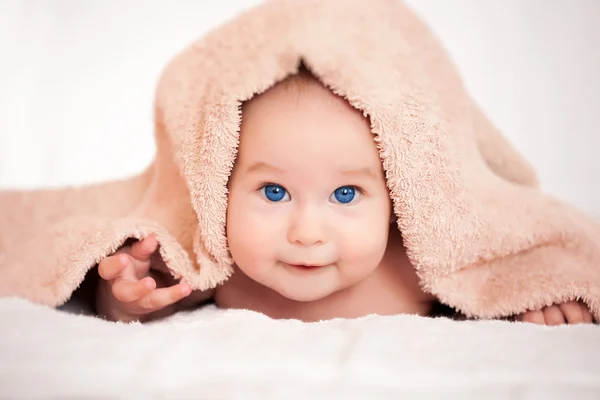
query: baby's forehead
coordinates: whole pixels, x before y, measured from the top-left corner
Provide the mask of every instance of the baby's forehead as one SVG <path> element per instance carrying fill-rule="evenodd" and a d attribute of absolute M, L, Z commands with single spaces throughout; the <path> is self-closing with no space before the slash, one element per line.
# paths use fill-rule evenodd
<path fill-rule="evenodd" d="M 242 125 L 250 119 L 271 118 L 276 116 L 282 118 L 286 117 L 282 111 L 285 107 L 303 110 L 308 113 L 316 107 L 322 108 L 322 117 L 346 117 L 356 120 L 366 120 L 361 111 L 356 109 L 344 98 L 336 94 L 309 71 L 305 68 L 301 68 L 298 72 L 276 83 L 265 91 L 256 95 L 242 103 L 241 112 Z"/>
<path fill-rule="evenodd" d="M 296 75 L 285 80 L 248 102 L 242 110 L 242 124 L 240 132 L 239 158 L 249 162 L 261 161 L 285 166 L 292 165 L 298 166 L 313 162 L 328 168 L 332 165 L 339 165 L 341 169 L 348 169 L 357 164 L 376 168 L 380 162 L 368 119 L 359 111 L 354 108 L 344 99 L 338 96 L 310 75 Z"/>
<path fill-rule="evenodd" d="M 308 72 L 304 72 L 292 75 L 283 80 L 276 83 L 264 92 L 257 94 L 248 100 L 242 103 L 242 118 L 245 116 L 244 111 L 261 106 L 263 107 L 285 101 L 291 100 L 300 102 L 303 101 L 323 101 L 327 102 L 338 101 L 346 101 L 340 98 L 318 80 L 318 79 Z"/>

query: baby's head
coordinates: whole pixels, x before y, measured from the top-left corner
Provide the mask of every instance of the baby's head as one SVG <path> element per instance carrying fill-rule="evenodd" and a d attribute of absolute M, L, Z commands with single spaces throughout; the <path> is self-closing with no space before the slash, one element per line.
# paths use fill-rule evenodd
<path fill-rule="evenodd" d="M 232 257 L 239 269 L 252 279 L 290 299 L 298 301 L 314 301 L 361 282 L 377 268 L 385 253 L 390 229 L 391 203 L 379 154 L 367 119 L 346 101 L 326 88 L 303 69 L 299 74 L 291 77 L 246 103 L 243 109 L 238 155 L 228 186 L 227 238 Z"/>

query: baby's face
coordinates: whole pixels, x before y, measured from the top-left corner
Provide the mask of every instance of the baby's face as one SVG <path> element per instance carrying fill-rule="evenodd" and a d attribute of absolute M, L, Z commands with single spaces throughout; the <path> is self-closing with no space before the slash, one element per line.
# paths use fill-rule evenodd
<path fill-rule="evenodd" d="M 239 152 L 229 184 L 227 227 L 228 244 L 235 263 L 248 277 L 288 298 L 298 301 L 314 301 L 356 284 L 366 278 L 378 267 L 386 249 L 391 212 L 391 204 L 378 152 L 367 120 L 347 103 L 316 83 L 307 82 L 304 88 L 293 90 L 276 87 L 249 102 L 243 112 Z"/>

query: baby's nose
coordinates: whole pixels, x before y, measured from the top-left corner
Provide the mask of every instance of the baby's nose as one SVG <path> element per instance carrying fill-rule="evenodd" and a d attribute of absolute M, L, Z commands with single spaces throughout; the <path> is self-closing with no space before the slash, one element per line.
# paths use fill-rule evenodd
<path fill-rule="evenodd" d="M 312 246 L 322 244 L 326 241 L 326 234 L 321 217 L 305 215 L 304 217 L 298 218 L 293 222 L 288 231 L 288 241 L 291 243 L 306 246 Z"/>

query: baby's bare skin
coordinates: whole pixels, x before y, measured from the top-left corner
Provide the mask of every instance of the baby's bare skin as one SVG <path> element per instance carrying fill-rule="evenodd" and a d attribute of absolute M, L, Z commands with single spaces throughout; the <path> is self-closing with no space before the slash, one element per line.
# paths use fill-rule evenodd
<path fill-rule="evenodd" d="M 203 302 L 213 295 L 209 292 L 192 291 L 188 284 L 176 281 L 169 273 L 158 253 L 158 241 L 152 236 L 148 236 L 130 246 L 125 246 L 114 254 L 104 259 L 99 263 L 98 270 L 100 278 L 97 289 L 96 304 L 97 313 L 102 317 L 112 321 L 129 322 L 138 321 L 143 322 L 166 317 L 184 309 Z"/>
<path fill-rule="evenodd" d="M 99 315 L 111 321 L 130 322 L 136 321 L 145 322 L 166 317 L 179 311 L 201 304 L 213 296 L 213 291 L 202 292 L 193 290 L 185 283 L 175 281 L 158 255 L 158 241 L 151 235 L 129 246 L 125 246 L 114 254 L 102 260 L 99 265 L 98 271 L 101 278 L 97 287 L 96 307 Z M 586 305 L 581 302 L 572 301 L 521 314 L 515 319 L 519 321 L 549 326 L 568 324 L 593 323 L 594 319 Z"/>
<path fill-rule="evenodd" d="M 593 323 L 594 319 L 588 308 L 583 302 L 572 301 L 546 307 L 540 310 L 530 311 L 519 315 L 518 320 L 524 322 L 528 322 L 541 325 L 557 325 L 568 324 Z"/>

